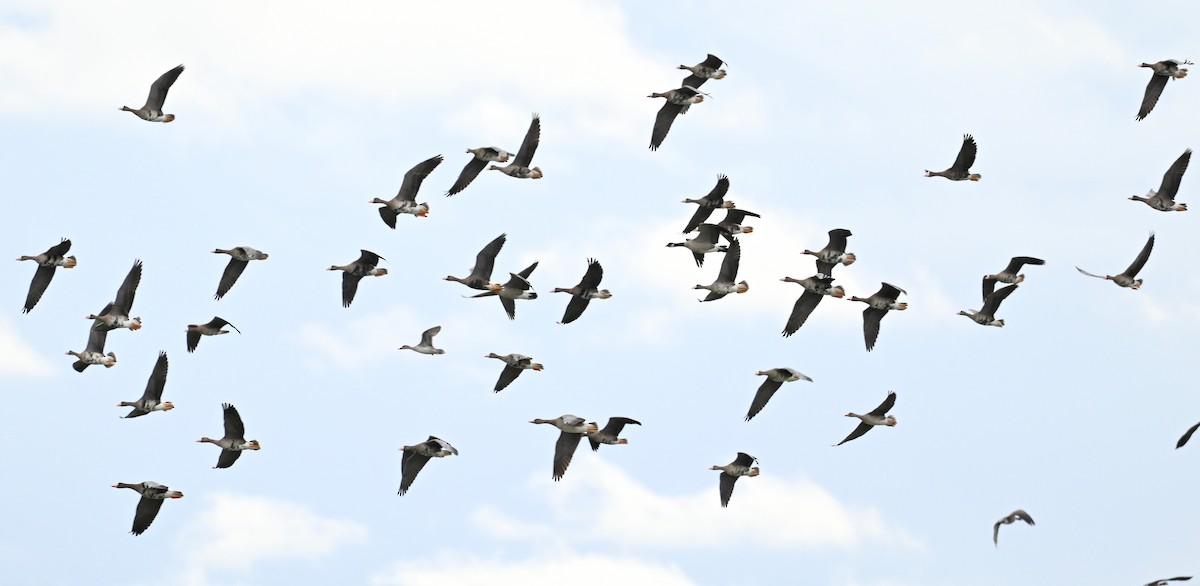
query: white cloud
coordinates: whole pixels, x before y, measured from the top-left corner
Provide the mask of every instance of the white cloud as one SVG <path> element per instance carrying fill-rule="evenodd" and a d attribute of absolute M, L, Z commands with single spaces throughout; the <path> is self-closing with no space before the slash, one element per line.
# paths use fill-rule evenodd
<path fill-rule="evenodd" d="M 689 586 L 695 584 L 676 566 L 651 563 L 633 558 L 568 552 L 516 561 L 488 560 L 460 555 L 447 555 L 433 562 L 415 563 L 406 561 L 397 563 L 392 570 L 374 576 L 371 581 L 372 586 L 440 586 L 456 584 L 487 584 L 491 586 L 523 586 L 561 584 L 566 581 L 597 583 L 611 582 L 629 586 Z"/>
<path fill-rule="evenodd" d="M 7 317 L 0 316 L 0 375 L 22 378 L 40 378 L 52 376 L 53 371 L 50 364 L 36 353 L 19 335 L 15 326 Z"/>

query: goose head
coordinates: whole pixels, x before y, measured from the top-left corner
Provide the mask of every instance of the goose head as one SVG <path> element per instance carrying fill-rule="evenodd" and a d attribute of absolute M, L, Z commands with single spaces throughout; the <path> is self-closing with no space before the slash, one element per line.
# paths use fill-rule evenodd
<path fill-rule="evenodd" d="M 957 313 L 957 315 L 971 317 L 969 318 L 974 318 L 974 316 L 976 312 L 974 311 L 962 310 Z"/>
<path fill-rule="evenodd" d="M 493 165 L 489 165 L 488 170 L 499 170 L 503 171 L 505 169 L 504 168 L 498 165 L 492 164 Z"/>
<path fill-rule="evenodd" d="M 207 437 L 203 437 L 197 440 L 196 439 L 196 443 L 205 443 L 220 444 L 215 440 Z"/>
<path fill-rule="evenodd" d="M 378 197 L 374 197 L 369 203 L 374 204 L 382 204 L 386 205 L 390 202 L 387 200 L 382 199 Z"/>
<path fill-rule="evenodd" d="M 653 93 L 649 95 L 646 97 L 653 98 L 669 98 L 669 93 L 665 93 L 651 92 Z"/>
<path fill-rule="evenodd" d="M 503 357 L 493 352 L 488 354 L 483 357 L 488 358 L 502 359 Z"/>

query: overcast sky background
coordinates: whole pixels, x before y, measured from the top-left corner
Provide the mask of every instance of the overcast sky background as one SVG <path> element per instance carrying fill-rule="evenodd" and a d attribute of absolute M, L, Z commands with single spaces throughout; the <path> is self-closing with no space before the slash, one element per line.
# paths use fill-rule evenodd
<path fill-rule="evenodd" d="M 13 584 L 534 584 L 604 580 L 661 586 L 781 582 L 833 586 L 1131 584 L 1200 571 L 1200 511 L 1192 504 L 1200 475 L 1200 445 L 1172 448 L 1200 413 L 1190 362 L 1200 321 L 1197 217 L 1156 211 L 1125 198 L 1157 188 L 1167 167 L 1197 139 L 1198 79 L 1173 80 L 1146 121 L 1133 121 L 1151 73 L 1138 63 L 1196 57 L 1196 3 L 1013 2 L 976 8 L 959 2 L 730 4 L 713 2 L 331 3 L 273 1 L 205 4 L 10 0 L 0 6 L 0 159 L 7 219 L 0 246 L 11 259 L 71 238 L 79 267 L 59 273 L 32 314 L 20 314 L 34 263 L 0 263 L 0 389 L 10 411 L 0 432 L 6 451 L 0 575 Z M 731 177 L 730 200 L 763 216 L 741 242 L 748 293 L 701 305 L 692 286 L 715 279 L 719 256 L 697 269 L 686 251 L 669 249 L 695 208 L 678 202 L 708 193 L 720 173 Z M 821 249 L 831 228 L 849 228 L 858 263 L 834 271 L 849 295 L 870 296 L 883 280 L 907 289 L 910 310 L 887 315 L 874 353 L 863 351 L 860 304 L 826 298 L 795 337 L 779 337 L 800 287 L 778 279 L 815 272 L 803 248 Z M 146 267 L 134 307 L 145 328 L 108 335 L 119 364 L 75 374 L 64 351 L 84 348 L 89 324 L 139 257 Z M 494 278 L 541 261 L 531 280 L 541 298 L 519 302 L 511 323 L 495 299 L 463 300 L 470 290 L 440 278 L 466 275 L 480 247 L 507 232 Z M 550 480 L 556 429 L 526 422 L 563 415 L 634 417 L 627 446 L 581 447 L 563 481 Z M 542 115 L 539 182 L 485 172 L 461 195 L 442 197 L 476 146 L 518 148 L 534 111 Z M 703 86 L 713 97 L 678 119 L 658 153 L 647 150 L 660 92 L 672 89 L 708 51 L 730 62 L 727 78 Z M 980 278 L 1019 254 L 1047 259 L 1000 309 L 1006 328 L 982 328 L 954 312 L 980 308 Z M 420 190 L 429 218 L 402 217 L 390 231 L 367 200 L 394 195 L 407 168 L 440 152 L 447 158 Z M 235 403 L 262 451 L 245 454 L 231 470 L 213 470 L 219 451 L 196 438 L 221 437 L 221 402 Z M 569 298 L 549 290 L 577 284 L 590 256 L 601 260 L 613 299 L 594 302 L 577 323 L 557 325 Z M 109 485 L 153 479 L 183 492 L 140 538 L 128 534 L 138 495 Z M 177 409 L 126 421 L 115 403 L 139 398 L 160 349 L 171 359 L 165 396 Z M 453 443 L 462 455 L 430 462 L 404 497 L 399 497 L 400 451 L 432 434 Z M 387 277 L 363 280 L 352 308 L 340 307 L 340 276 L 323 269 L 355 260 L 361 247 L 386 257 Z M 117 108 L 142 106 L 151 81 L 180 62 L 187 66 L 165 102 L 176 122 L 150 125 Z M 1131 263 L 1151 230 L 1159 235 L 1139 292 L 1079 275 L 1072 266 L 1114 275 Z M 792 366 L 815 380 L 787 384 L 751 423 L 742 420 L 766 368 Z M 762 476 L 738 481 L 729 509 L 719 507 L 716 471 L 742 450 L 761 459 Z M 228 258 L 209 251 L 242 245 L 266 250 L 221 302 L 211 299 Z M 979 184 L 920 177 L 952 163 L 965 132 L 977 138 Z M 897 425 L 832 448 L 887 392 L 895 390 Z M 523 353 L 546 365 L 492 394 L 502 364 L 483 355 Z M 184 327 L 217 315 L 242 329 L 185 352 Z M 396 351 L 436 324 L 441 357 Z M 1006 526 L 993 548 L 990 525 L 1020 507 L 1038 524 Z M 1191 170 L 1177 198 L 1200 212 L 1200 170 Z"/>

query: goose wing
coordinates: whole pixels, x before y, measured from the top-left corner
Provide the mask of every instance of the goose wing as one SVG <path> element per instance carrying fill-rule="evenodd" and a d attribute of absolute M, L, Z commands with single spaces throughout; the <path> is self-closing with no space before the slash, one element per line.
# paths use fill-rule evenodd
<path fill-rule="evenodd" d="M 437 335 L 441 331 L 442 327 L 439 325 L 428 329 L 422 333 L 420 345 L 427 345 L 432 346 L 433 337 Z"/>
<path fill-rule="evenodd" d="M 1155 236 L 1152 232 L 1150 237 L 1139 254 L 1130 266 L 1126 270 L 1123 274 L 1131 278 L 1135 277 L 1138 273 L 1145 265 L 1150 255 L 1154 245 L 1155 240 Z"/>
<path fill-rule="evenodd" d="M 156 402 L 160 402 L 163 393 L 168 372 L 168 361 L 166 352 L 160 352 L 141 399 L 142 403 L 150 401 Z"/>
<path fill-rule="evenodd" d="M 1013 257 L 1004 270 L 1004 272 L 1016 275 L 1024 265 L 1044 265 L 1046 261 L 1032 257 L 1020 256 L 1018 257 Z"/>
<path fill-rule="evenodd" d="M 860 422 L 858 425 L 847 437 L 837 444 L 837 447 L 847 442 L 851 441 L 860 437 L 869 431 L 870 431 L 873 426 L 864 422 Z"/>
<path fill-rule="evenodd" d="M 39 265 L 31 281 L 23 309 L 23 313 L 27 313 L 31 311 L 43 295 L 55 274 L 57 266 L 43 266 Z"/>
<path fill-rule="evenodd" d="M 144 108 L 153 111 L 161 112 L 168 92 L 170 88 L 184 70 L 185 66 L 181 64 L 162 74 L 151 86 Z"/>
<path fill-rule="evenodd" d="M 473 156 L 471 160 L 464 166 L 456 181 L 448 191 L 446 195 L 451 196 L 463 191 L 485 168 L 489 162 Z"/>
<path fill-rule="evenodd" d="M 1003 300 L 1013 293 L 1019 286 L 1014 284 L 1003 288 L 988 295 L 980 312 L 985 315 L 995 316 L 995 313 Z"/>
<path fill-rule="evenodd" d="M 142 495 L 137 505 L 131 531 L 134 536 L 139 535 L 145 532 L 153 522 L 162 506 L 164 500 L 160 499 L 148 498 Z"/>
<path fill-rule="evenodd" d="M 971 134 L 965 134 L 963 138 L 963 142 L 957 157 L 950 170 L 966 173 L 975 162 L 977 150 L 977 146 Z"/>
<path fill-rule="evenodd" d="M 728 248 L 723 259 L 717 280 L 720 282 L 734 283 L 737 276 L 740 263 L 740 240 L 734 239 Z"/>
<path fill-rule="evenodd" d="M 749 421 L 762 410 L 774 394 L 784 384 L 780 381 L 773 381 L 768 377 L 760 386 L 757 391 L 748 412 L 745 417 L 745 421 Z"/>
<path fill-rule="evenodd" d="M 572 296 L 564 313 L 564 315 L 560 323 L 565 324 L 571 323 L 579 318 L 589 305 L 590 299 L 584 297 Z"/>
<path fill-rule="evenodd" d="M 1168 76 L 1160 75 L 1154 73 L 1146 87 L 1142 103 L 1135 120 L 1139 121 L 1145 118 L 1155 106 L 1167 84 Z"/>
<path fill-rule="evenodd" d="M 377 209 L 383 222 L 390 228 L 394 230 L 395 229 L 398 216 L 397 212 L 389 206 L 385 205 Z"/>
<path fill-rule="evenodd" d="M 476 257 L 475 263 L 467 280 L 472 280 L 489 281 L 493 272 L 495 259 L 499 252 L 506 242 L 506 234 L 502 233 L 480 250 Z"/>
<path fill-rule="evenodd" d="M 214 468 L 219 469 L 223 469 L 231 467 L 240 457 L 243 451 L 239 451 L 222 449 L 219 455 L 218 461 Z"/>
<path fill-rule="evenodd" d="M 512 165 L 523 167 L 529 167 L 540 141 L 540 118 L 538 114 L 534 114 L 532 121 L 518 152 L 514 158 Z"/>
<path fill-rule="evenodd" d="M 879 334 L 881 318 L 887 313 L 887 310 L 875 309 L 877 308 L 869 307 L 863 311 L 864 327 L 864 335 L 867 352 L 872 350 Z"/>
<path fill-rule="evenodd" d="M 720 475 L 720 483 L 719 487 L 720 493 L 720 498 L 722 507 L 727 507 L 733 491 L 734 486 L 738 478 L 737 476 L 730 475 L 722 471 Z"/>
<path fill-rule="evenodd" d="M 1176 445 L 1176 449 L 1183 447 L 1197 430 L 1200 426 L 1200 422 L 1190 428 L 1181 436 Z"/>
<path fill-rule="evenodd" d="M 887 412 L 893 408 L 896 400 L 896 393 L 890 390 L 885 400 L 875 409 L 868 414 L 880 417 L 887 415 Z"/>
<path fill-rule="evenodd" d="M 519 377 L 523 369 L 519 367 L 510 365 L 506 365 L 502 371 L 498 380 L 494 388 L 494 392 L 499 392 L 503 390 Z"/>
<path fill-rule="evenodd" d="M 437 155 L 419 163 L 406 172 L 403 179 L 402 184 L 397 194 L 400 199 L 411 202 L 415 202 L 416 196 L 423 181 L 436 167 L 442 163 L 443 159 L 442 155 Z"/>
<path fill-rule="evenodd" d="M 123 313 L 128 316 L 131 312 L 138 285 L 142 276 L 142 261 L 136 259 L 134 264 L 119 288 L 114 303 L 115 309 Z"/>
<path fill-rule="evenodd" d="M 402 458 L 401 467 L 402 480 L 397 494 L 402 496 L 406 493 L 420 471 L 430 459 L 430 457 L 416 452 L 405 451 Z"/>
<path fill-rule="evenodd" d="M 229 262 L 226 267 L 220 280 L 218 288 L 214 298 L 219 300 L 231 289 L 247 266 L 248 262 L 231 257 Z"/>
<path fill-rule="evenodd" d="M 363 275 L 358 275 L 347 272 L 343 272 L 342 279 L 342 299 L 344 307 L 349 307 L 355 297 L 359 282 L 363 277 Z"/>
<path fill-rule="evenodd" d="M 1179 188 L 1182 177 L 1186 171 L 1191 157 L 1192 149 L 1187 149 L 1171 166 L 1164 175 L 1157 194 L 1161 198 L 1173 202 Z"/>
<path fill-rule="evenodd" d="M 553 478 L 556 482 L 563 477 L 584 434 L 560 432 L 560 436 L 556 442 L 554 459 L 553 464 Z"/>
<path fill-rule="evenodd" d="M 669 131 L 675 119 L 682 110 L 683 106 L 667 100 L 657 113 L 653 127 L 650 148 L 653 151 L 658 150 Z M 697 209 L 697 214 L 701 211 Z"/>
<path fill-rule="evenodd" d="M 784 329 L 782 333 L 784 337 L 789 337 L 795 333 L 805 322 L 821 301 L 823 296 L 806 290 L 796 301 Z"/>
<path fill-rule="evenodd" d="M 224 439 L 233 439 L 244 440 L 244 426 L 240 415 L 235 407 L 231 404 L 226 403 L 222 405 L 223 411 L 224 435 Z"/>

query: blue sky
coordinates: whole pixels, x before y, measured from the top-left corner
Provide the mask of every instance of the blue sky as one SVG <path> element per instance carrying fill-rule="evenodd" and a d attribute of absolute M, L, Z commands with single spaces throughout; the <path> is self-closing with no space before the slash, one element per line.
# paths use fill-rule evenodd
<path fill-rule="evenodd" d="M 19 313 L 34 266 L 10 261 L 0 282 L 0 384 L 12 410 L 0 435 L 9 444 L 0 571 L 9 583 L 88 584 L 533 584 L 619 578 L 626 584 L 711 585 L 776 581 L 835 586 L 1134 584 L 1197 571 L 1200 516 L 1192 503 L 1200 446 L 1172 447 L 1200 415 L 1187 357 L 1200 321 L 1192 253 L 1200 244 L 1191 214 L 1160 213 L 1124 198 L 1148 191 L 1197 135 L 1194 79 L 1171 82 L 1147 120 L 1133 122 L 1149 73 L 1138 63 L 1200 56 L 1188 42 L 1200 9 L 1178 1 L 1142 9 L 1082 2 L 1015 2 L 980 8 L 952 2 L 777 4 L 562 2 L 428 6 L 267 2 L 194 6 L 14 1 L 0 9 L 0 157 L 10 221 L 0 240 L 9 257 L 38 253 L 68 236 L 80 266 L 60 272 L 33 313 Z M 697 270 L 686 252 L 667 248 L 695 209 L 678 202 L 707 193 L 720 173 L 731 177 L 730 199 L 762 216 L 741 242 L 748 293 L 701 305 L 692 285 L 713 281 L 718 262 Z M 849 228 L 858 263 L 834 273 L 849 295 L 870 295 L 883 280 L 907 289 L 910 310 L 886 316 L 875 352 L 862 350 L 861 305 L 827 298 L 795 337 L 778 336 L 800 288 L 778 279 L 813 274 L 803 249 L 823 247 L 829 228 Z M 64 351 L 83 348 L 89 323 L 138 257 L 146 267 L 134 308 L 145 328 L 108 336 L 120 363 L 75 374 Z M 496 277 L 538 261 L 535 301 L 520 301 L 511 323 L 495 299 L 463 300 L 468 289 L 440 278 L 467 273 L 478 249 L 502 232 L 509 237 L 496 262 Z M 556 430 L 526 422 L 566 414 L 634 417 L 626 445 L 579 451 L 561 483 L 549 479 Z M 517 149 L 534 111 L 543 117 L 538 182 L 484 173 L 461 195 L 441 197 L 478 145 Z M 658 102 L 644 96 L 670 89 L 709 51 L 729 61 L 728 78 L 705 85 L 713 97 L 678 119 L 658 153 L 646 149 Z M 1000 309 L 1006 328 L 982 328 L 954 312 L 979 308 L 979 279 L 1020 254 L 1047 259 Z M 407 168 L 440 152 L 447 158 L 420 190 L 432 213 L 385 228 L 369 199 L 394 195 Z M 233 402 L 263 449 L 215 471 L 216 449 L 193 440 L 221 433 L 220 403 Z M 612 299 L 594 302 L 577 323 L 557 325 L 569 298 L 549 290 L 576 285 L 590 256 L 601 260 Z M 127 535 L 137 496 L 108 486 L 145 479 L 182 491 L 140 538 Z M 159 350 L 168 351 L 171 411 L 125 421 L 115 403 L 139 398 Z M 400 448 L 433 434 L 452 442 L 462 455 L 431 462 L 400 498 Z M 340 277 L 323 269 L 355 259 L 361 247 L 383 255 L 389 276 L 363 281 L 351 309 L 340 307 Z M 141 106 L 150 81 L 179 62 L 188 66 L 166 100 L 176 122 L 150 125 L 116 109 Z M 763 476 L 740 480 L 728 510 L 718 506 L 716 465 L 741 451 L 760 457 Z M 857 423 L 841 414 L 872 409 L 893 389 L 900 424 L 832 449 Z M 1081 276 L 1072 267 L 1116 274 L 1134 258 L 1151 230 L 1158 238 L 1138 292 Z M 765 368 L 792 366 L 815 380 L 787 384 L 752 422 L 742 421 Z M 266 251 L 222 301 L 211 300 L 227 258 L 208 251 L 242 245 Z M 921 178 L 952 163 L 964 132 L 977 138 L 979 184 Z M 492 394 L 501 364 L 484 354 L 524 353 L 547 366 Z M 217 314 L 242 329 L 185 353 L 184 328 Z M 441 357 L 396 351 L 436 324 Z M 1021 507 L 1038 525 L 1004 527 L 994 548 L 990 524 Z M 1200 193 L 1186 175 L 1178 200 Z"/>

